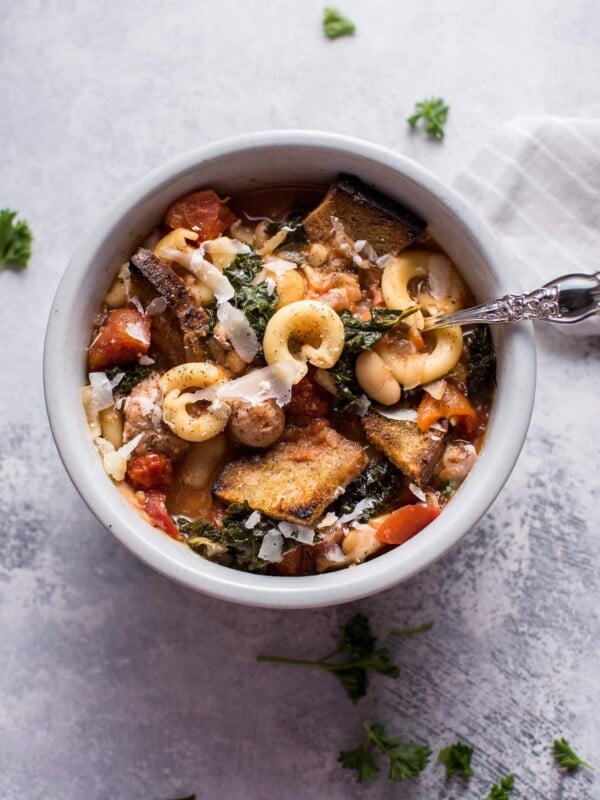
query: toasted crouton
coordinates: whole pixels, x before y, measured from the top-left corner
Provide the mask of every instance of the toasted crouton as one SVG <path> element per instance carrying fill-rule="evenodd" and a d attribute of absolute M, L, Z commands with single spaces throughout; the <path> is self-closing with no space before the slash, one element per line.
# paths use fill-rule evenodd
<path fill-rule="evenodd" d="M 428 484 L 435 466 L 443 452 L 447 437 L 447 423 L 439 423 L 438 428 L 422 432 L 418 428 L 416 422 L 389 419 L 376 412 L 369 412 L 362 420 L 365 432 L 370 442 L 381 451 L 411 480 L 420 485 Z"/>
<path fill-rule="evenodd" d="M 303 223 L 307 236 L 311 242 L 326 243 L 332 238 L 332 217 L 337 218 L 342 224 L 347 235 L 355 241 L 365 240 L 374 248 L 378 255 L 395 254 L 410 245 L 426 227 L 426 222 L 401 204 L 373 189 L 353 175 L 341 174 L 329 190 L 321 203 L 306 218 Z"/>
<path fill-rule="evenodd" d="M 330 431 L 326 439 L 318 441 L 282 441 L 265 454 L 242 458 L 227 465 L 219 476 L 213 488 L 215 495 L 220 499 L 230 503 L 247 503 L 253 509 L 261 511 L 274 518 L 307 525 L 313 525 L 337 495 L 339 488 L 344 488 L 361 473 L 368 463 L 368 459 L 360 445 Z"/>

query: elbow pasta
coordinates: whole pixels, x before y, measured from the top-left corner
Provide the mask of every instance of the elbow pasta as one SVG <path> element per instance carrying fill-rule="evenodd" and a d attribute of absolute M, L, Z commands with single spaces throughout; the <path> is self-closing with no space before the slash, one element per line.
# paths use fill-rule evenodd
<path fill-rule="evenodd" d="M 163 416 L 165 424 L 181 439 L 192 442 L 201 442 L 212 438 L 223 431 L 228 421 L 228 414 L 218 414 L 208 408 L 198 415 L 191 415 L 187 407 L 195 402 L 194 392 L 185 390 L 200 390 L 227 380 L 227 372 L 213 364 L 188 362 L 173 368 L 161 377 L 159 384 L 164 395 L 163 404 Z"/>
<path fill-rule="evenodd" d="M 338 361 L 344 346 L 344 327 L 339 315 L 329 306 L 316 300 L 301 300 L 285 306 L 277 311 L 268 322 L 263 339 L 264 356 L 267 364 L 271 365 L 281 361 L 294 361 L 297 368 L 297 376 L 294 383 L 298 383 L 308 372 L 307 361 L 320 368 L 329 369 Z"/>
<path fill-rule="evenodd" d="M 399 353 L 392 343 L 385 337 L 376 345 L 374 349 L 392 373 L 400 385 L 408 389 L 439 379 L 453 369 L 460 357 L 463 345 L 462 338 L 462 332 L 460 326 L 454 326 L 438 330 L 432 332 L 435 342 L 432 352 L 420 352 L 409 354 Z"/>

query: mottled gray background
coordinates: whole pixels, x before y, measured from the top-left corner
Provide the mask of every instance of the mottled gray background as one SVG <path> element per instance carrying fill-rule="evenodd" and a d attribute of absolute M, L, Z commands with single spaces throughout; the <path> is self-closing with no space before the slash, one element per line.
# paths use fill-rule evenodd
<path fill-rule="evenodd" d="M 253 611 L 196 595 L 160 577 L 130 556 L 92 517 L 71 486 L 55 452 L 46 421 L 41 386 L 42 341 L 52 295 L 75 245 L 118 194 L 153 166 L 192 146 L 233 133 L 266 128 L 311 127 L 359 135 L 410 155 L 449 179 L 501 123 L 524 112 L 595 116 L 600 110 L 600 18 L 595 0 L 524 2 L 520 0 L 413 0 L 343 1 L 359 28 L 356 38 L 329 42 L 320 33 L 321 0 L 131 2 L 3 2 L 0 11 L 0 203 L 20 210 L 36 231 L 35 254 L 25 274 L 0 273 L 0 594 L 0 797 L 12 800 L 164 800 L 195 791 L 202 800 L 276 800 L 370 798 L 428 800 L 484 797 L 492 782 L 511 770 L 518 776 L 514 797 L 545 800 L 600 798 L 600 781 L 584 774 L 565 777 L 550 763 L 552 737 L 565 734 L 587 759 L 600 766 L 598 718 L 599 638 L 598 340 L 570 340 L 549 331 L 539 334 L 539 389 L 531 431 L 517 469 L 489 514 L 452 554 L 424 573 L 392 591 L 348 607 L 300 612 Z M 327 650 L 341 622 L 358 609 L 368 614 L 382 639 L 390 626 L 436 620 L 431 633 L 392 645 L 403 668 L 400 680 L 375 679 L 368 697 L 353 707 L 329 675 L 256 664 L 258 651 L 315 655 Z M 475 745 L 475 776 L 468 787 L 445 783 L 441 767 L 432 765 L 417 781 L 360 786 L 335 763 L 339 748 L 353 746 L 362 720 L 382 720 L 395 732 L 428 740 L 435 750 L 460 736 Z M 414 101 L 431 93 L 444 95 L 453 107 L 443 145 L 410 134 L 404 121 Z"/>

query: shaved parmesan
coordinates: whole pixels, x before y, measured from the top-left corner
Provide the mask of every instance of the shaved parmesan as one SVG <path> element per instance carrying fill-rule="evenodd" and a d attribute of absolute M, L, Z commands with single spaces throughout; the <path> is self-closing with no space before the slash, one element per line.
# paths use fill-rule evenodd
<path fill-rule="evenodd" d="M 446 257 L 438 253 L 429 256 L 428 262 L 429 280 L 429 286 L 432 296 L 436 299 L 441 299 L 448 296 L 450 289 L 450 263 Z"/>
<path fill-rule="evenodd" d="M 199 279 L 202 283 L 212 290 L 218 303 L 222 303 L 233 298 L 235 293 L 232 285 L 224 274 L 219 269 L 204 258 L 204 246 L 202 245 L 192 254 L 189 268 Z"/>
<path fill-rule="evenodd" d="M 312 528 L 303 525 L 290 523 L 286 521 L 282 521 L 278 525 L 279 530 L 284 537 L 293 539 L 304 544 L 313 544 L 315 532 Z"/>
<path fill-rule="evenodd" d="M 417 413 L 416 409 L 408 408 L 377 408 L 377 411 L 380 415 L 393 420 L 400 421 L 417 422 Z"/>
<path fill-rule="evenodd" d="M 258 553 L 258 557 L 265 561 L 272 562 L 276 562 L 280 560 L 282 556 L 284 538 L 280 532 L 273 529 L 265 534 Z"/>
<path fill-rule="evenodd" d="M 436 400 L 441 400 L 445 392 L 446 388 L 446 381 L 443 379 L 438 379 L 440 380 L 433 381 L 427 384 L 424 384 L 422 388 Z"/>
<path fill-rule="evenodd" d="M 217 313 L 217 317 L 237 354 L 248 364 L 255 358 L 259 348 L 258 339 L 247 318 L 241 310 L 236 308 L 230 303 L 226 301 L 218 306 Z"/>
<path fill-rule="evenodd" d="M 427 502 L 427 497 L 423 490 L 417 485 L 411 482 L 408 487 L 414 496 L 422 502 L 425 503 Z"/>
<path fill-rule="evenodd" d="M 113 400 L 112 385 L 105 372 L 93 372 L 88 374 L 90 385 L 92 386 L 93 394 L 92 401 L 97 412 L 101 411 L 113 405 Z"/>
<path fill-rule="evenodd" d="M 260 522 L 261 518 L 261 514 L 257 511 L 253 511 L 249 516 L 245 522 L 243 526 L 247 529 L 251 529 L 255 528 L 258 523 Z"/>
<path fill-rule="evenodd" d="M 328 561 L 335 562 L 340 562 L 345 560 L 346 556 L 340 545 L 334 543 L 323 549 L 323 554 Z"/>
<path fill-rule="evenodd" d="M 317 528 L 321 529 L 333 526 L 337 522 L 339 518 L 336 514 L 332 512 L 328 512 L 322 520 L 317 524 Z"/>
<path fill-rule="evenodd" d="M 150 345 L 150 340 L 149 335 L 146 330 L 146 326 L 141 322 L 131 322 L 126 325 L 126 333 L 132 338 L 144 345 Z"/>
<path fill-rule="evenodd" d="M 275 399 L 278 406 L 283 407 L 291 401 L 291 390 L 296 374 L 296 367 L 290 362 L 282 361 L 267 367 L 255 370 L 235 380 L 213 385 L 193 393 L 191 402 L 206 400 L 210 401 L 221 400 L 229 401 L 240 400 L 257 405 L 269 399 Z"/>
<path fill-rule="evenodd" d="M 143 355 L 138 358 L 138 363 L 143 366 L 151 365 L 155 363 L 155 359 L 152 358 L 146 355 Z"/>
<path fill-rule="evenodd" d="M 153 299 L 149 304 L 146 309 L 146 315 L 149 316 L 156 315 L 164 312 L 167 308 L 167 302 L 165 298 L 160 296 Z"/>
<path fill-rule="evenodd" d="M 116 481 L 120 481 L 124 480 L 127 469 L 127 463 L 130 456 L 137 446 L 144 434 L 140 433 L 129 442 L 117 450 L 114 447 L 109 441 L 99 436 L 95 441 L 99 451 L 103 459 L 103 465 L 106 473 Z"/>
<path fill-rule="evenodd" d="M 378 268 L 382 269 L 395 257 L 390 254 L 385 254 L 375 260 L 375 264 Z"/>
<path fill-rule="evenodd" d="M 297 263 L 280 258 L 268 257 L 263 262 L 266 269 L 276 275 L 281 275 L 289 271 L 297 268 Z"/>
<path fill-rule="evenodd" d="M 357 504 L 351 512 L 343 515 L 339 518 L 339 523 L 347 523 L 355 520 L 363 514 L 363 512 L 371 508 L 374 504 L 375 500 L 371 498 L 365 498 L 357 503 Z"/>
<path fill-rule="evenodd" d="M 133 304 L 138 312 L 143 315 L 144 313 L 144 309 L 142 304 L 138 297 L 134 295 L 134 296 L 130 297 L 129 301 Z"/>
<path fill-rule="evenodd" d="M 358 415 L 362 417 L 366 414 L 371 404 L 371 402 L 365 394 L 362 394 L 355 402 L 355 408 Z"/>
<path fill-rule="evenodd" d="M 267 286 L 267 292 L 269 296 L 273 295 L 276 288 L 276 284 L 274 280 L 271 278 L 266 278 L 265 282 Z"/>

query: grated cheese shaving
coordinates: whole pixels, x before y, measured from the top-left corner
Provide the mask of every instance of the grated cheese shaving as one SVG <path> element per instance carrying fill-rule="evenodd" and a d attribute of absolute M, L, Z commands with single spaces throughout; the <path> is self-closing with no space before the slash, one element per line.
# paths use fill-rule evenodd
<path fill-rule="evenodd" d="M 365 498 L 357 503 L 353 510 L 343 515 L 339 518 L 339 522 L 343 524 L 344 523 L 350 522 L 355 520 L 362 515 L 363 512 L 371 508 L 374 504 L 375 500 L 371 498 Z"/>
<path fill-rule="evenodd" d="M 427 497 L 423 490 L 417 485 L 411 482 L 408 487 L 414 496 L 422 502 L 425 503 L 427 502 Z"/>
<path fill-rule="evenodd" d="M 274 529 L 265 534 L 258 553 L 258 557 L 263 560 L 270 562 L 276 562 L 280 560 L 282 556 L 283 545 L 284 539 L 281 533 Z"/>
<path fill-rule="evenodd" d="M 337 515 L 333 512 L 328 512 L 322 520 L 317 524 L 317 528 L 321 529 L 333 526 L 339 519 Z"/>
<path fill-rule="evenodd" d="M 112 391 L 113 387 L 105 372 L 91 372 L 88 376 L 91 387 L 93 392 L 91 400 L 97 413 L 113 405 L 113 395 Z M 123 373 L 120 374 L 122 379 Z"/>
<path fill-rule="evenodd" d="M 393 420 L 400 421 L 417 422 L 417 410 L 410 408 L 377 408 L 377 411 L 380 415 Z"/>
<path fill-rule="evenodd" d="M 243 526 L 247 529 L 254 529 L 261 519 L 261 514 L 257 511 L 253 511 L 249 516 L 245 522 Z"/>
<path fill-rule="evenodd" d="M 146 309 L 145 314 L 148 316 L 156 315 L 164 312 L 167 308 L 167 300 L 163 297 L 159 296 L 154 298 L 149 304 Z"/>
<path fill-rule="evenodd" d="M 282 521 L 278 525 L 279 530 L 284 537 L 293 539 L 304 544 L 313 544 L 315 533 L 313 529 L 307 526 Z"/>
<path fill-rule="evenodd" d="M 436 299 L 441 299 L 448 296 L 450 289 L 450 263 L 446 257 L 438 253 L 429 256 L 428 260 L 429 282 L 429 286 L 432 296 Z"/>
<path fill-rule="evenodd" d="M 226 300 L 218 306 L 217 313 L 217 317 L 237 354 L 248 364 L 255 358 L 259 348 L 259 344 L 258 339 L 247 318 L 241 310 L 236 308 Z"/>

